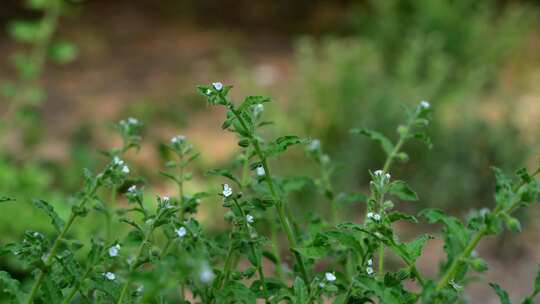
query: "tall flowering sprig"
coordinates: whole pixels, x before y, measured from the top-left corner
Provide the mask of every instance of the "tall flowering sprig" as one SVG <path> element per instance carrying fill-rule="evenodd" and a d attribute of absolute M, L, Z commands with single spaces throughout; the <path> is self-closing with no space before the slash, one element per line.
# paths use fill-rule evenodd
<path fill-rule="evenodd" d="M 110 197 L 108 203 L 103 206 L 100 210 L 104 212 L 106 219 L 106 238 L 109 242 L 112 239 L 114 218 L 114 209 L 116 205 L 118 190 L 120 188 L 129 180 L 131 169 L 127 163 L 123 158 L 128 151 L 132 149 L 138 150 L 140 147 L 141 135 L 140 135 L 143 124 L 137 118 L 130 117 L 122 120 L 112 126 L 114 129 L 122 139 L 122 145 L 119 147 L 114 147 L 104 153 L 110 158 L 111 163 L 110 167 L 113 173 L 110 180 L 111 181 L 105 185 L 110 189 Z"/>
<path fill-rule="evenodd" d="M 174 155 L 175 159 L 168 161 L 166 164 L 168 171 L 161 172 L 161 174 L 173 181 L 177 185 L 178 191 L 179 219 L 181 221 L 185 220 L 186 213 L 195 213 L 200 198 L 206 195 L 202 193 L 198 193 L 192 196 L 185 195 L 185 182 L 192 180 L 193 174 L 185 170 L 201 155 L 196 151 L 195 151 L 193 146 L 187 142 L 187 138 L 183 135 L 176 135 L 170 139 L 169 144 L 165 145 Z"/>
<path fill-rule="evenodd" d="M 22 6 L 29 11 L 30 15 L 37 17 L 32 19 L 27 18 L 23 19 L 11 20 L 7 27 L 8 36 L 16 42 L 25 45 L 17 50 L 12 55 L 13 60 L 10 60 L 14 73 L 12 79 L 0 81 L 0 98 L 5 105 L 4 112 L 0 114 L 0 127 L 13 132 L 20 132 L 21 127 L 29 124 L 16 124 L 19 117 L 18 113 L 24 109 L 30 109 L 37 108 L 46 98 L 46 94 L 42 81 L 46 67 L 50 61 L 59 64 L 66 64 L 74 60 L 77 56 L 76 46 L 65 40 L 60 41 L 56 37 L 61 18 L 68 6 L 63 0 L 46 0 L 42 1 L 23 1 Z M 0 129 L 0 133 L 4 131 Z"/>
<path fill-rule="evenodd" d="M 79 193 L 77 202 L 73 204 L 70 215 L 66 221 L 62 220 L 51 205 L 42 200 L 35 200 L 34 205 L 45 212 L 51 219 L 53 224 L 57 230 L 58 234 L 52 244 L 43 249 L 42 263 L 37 267 L 36 278 L 32 286 L 30 293 L 26 299 L 25 303 L 31 304 L 37 296 L 44 282 L 49 279 L 46 277 L 59 268 L 55 265 L 58 261 L 58 251 L 66 241 L 67 235 L 75 222 L 79 217 L 83 217 L 87 215 L 89 211 L 88 204 L 98 199 L 96 193 L 107 181 L 113 178 L 114 172 L 109 164 L 103 172 L 94 176 L 89 171 L 85 171 L 84 177 L 85 181 L 83 190 Z M 19 250 L 15 249 L 13 252 L 17 257 Z M 11 248 L 17 248 L 16 245 Z"/>
<path fill-rule="evenodd" d="M 416 200 L 416 195 L 403 182 L 393 183 L 394 187 L 390 185 L 390 175 L 389 171 L 395 159 L 406 161 L 410 158 L 405 152 L 401 151 L 404 144 L 409 140 L 415 138 L 423 141 L 431 148 L 431 141 L 424 130 L 429 124 L 431 113 L 431 106 L 429 102 L 423 100 L 416 106 L 412 108 L 405 108 L 405 113 L 407 117 L 405 124 L 398 126 L 397 131 L 399 138 L 395 144 L 391 140 L 381 133 L 363 128 L 364 129 L 352 129 L 351 133 L 364 135 L 379 143 L 387 156 L 382 169 L 375 171 L 372 175 L 372 180 L 370 183 L 372 192 L 372 196 L 368 201 L 368 215 L 371 214 L 379 220 L 384 219 L 385 215 L 385 210 L 393 207 L 393 203 L 384 201 L 384 195 L 393 189 L 400 188 L 393 191 L 403 198 Z M 381 244 L 379 255 L 379 271 L 380 275 L 384 275 L 384 244 Z"/>
<path fill-rule="evenodd" d="M 281 226 L 287 237 L 290 249 L 295 258 L 301 277 L 304 282 L 310 282 L 304 259 L 299 252 L 294 249 L 298 247 L 298 239 L 293 227 L 293 222 L 287 211 L 287 207 L 282 199 L 274 182 L 268 163 L 268 158 L 284 152 L 291 145 L 298 144 L 302 142 L 297 136 L 285 136 L 278 138 L 270 144 L 264 150 L 262 145 L 263 141 L 256 133 L 256 124 L 253 120 L 251 111 L 252 107 L 269 102 L 270 98 L 259 96 L 248 96 L 238 107 L 228 99 L 228 93 L 232 87 L 218 83 L 214 83 L 210 86 L 198 86 L 199 92 L 207 98 L 208 103 L 215 105 L 221 105 L 227 108 L 227 117 L 222 127 L 238 134 L 241 138 L 238 145 L 244 148 L 252 147 L 255 155 L 258 157 L 259 164 L 263 167 L 265 174 L 265 180 L 272 197 L 273 203 L 276 209 Z"/>
<path fill-rule="evenodd" d="M 258 234 L 254 226 L 255 219 L 251 212 L 256 208 L 248 201 L 242 200 L 242 193 L 233 193 L 233 188 L 227 184 L 223 184 L 223 188 L 220 194 L 224 199 L 223 206 L 230 209 L 230 215 L 227 219 L 233 224 L 233 230 L 231 233 L 230 250 L 235 251 L 245 251 L 241 248 L 247 248 L 244 253 L 252 264 L 257 270 L 263 298 L 268 302 L 269 296 L 266 280 L 262 264 L 262 253 L 261 246 L 265 243 L 265 239 Z M 233 255 L 230 251 L 225 261 L 225 267 L 223 271 L 223 275 L 217 282 L 216 288 L 220 289 L 228 284 L 233 268 L 232 259 Z"/>

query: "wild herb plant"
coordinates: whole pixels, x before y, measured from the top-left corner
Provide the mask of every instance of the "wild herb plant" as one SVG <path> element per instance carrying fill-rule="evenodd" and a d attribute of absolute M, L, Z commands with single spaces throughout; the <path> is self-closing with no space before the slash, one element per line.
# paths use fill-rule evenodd
<path fill-rule="evenodd" d="M 416 264 L 427 242 L 436 236 L 423 234 L 411 241 L 402 241 L 394 223 L 398 221 L 419 222 L 416 216 L 396 211 L 394 206 L 403 201 L 418 201 L 418 196 L 406 183 L 392 176 L 391 171 L 396 161 L 406 161 L 410 158 L 402 149 L 409 140 L 418 139 L 432 146 L 425 131 L 430 122 L 431 106 L 426 100 L 411 108 L 405 108 L 406 121 L 397 128 L 397 140 L 392 140 L 381 133 L 366 129 L 353 129 L 352 133 L 367 136 L 380 144 L 387 158 L 380 168 L 370 172 L 369 193 L 337 193 L 333 180 L 338 168 L 323 151 L 321 142 L 289 135 L 267 140 L 260 129 L 270 123 L 262 119 L 264 106 L 271 99 L 259 96 L 249 96 L 239 105 L 228 97 L 231 86 L 215 83 L 197 88 L 211 105 L 226 107 L 227 115 L 222 127 L 237 134 L 241 152 L 233 169 L 210 170 L 207 175 L 225 179 L 220 189 L 211 190 L 228 211 L 224 216 L 231 228 L 223 234 L 212 234 L 197 221 L 197 208 L 207 193 L 187 194 L 185 184 L 194 176 L 187 170 L 198 154 L 184 136 L 174 136 L 166 146 L 172 157 L 161 174 L 175 183 L 179 195 L 150 198 L 145 197 L 147 185 L 130 176 L 134 174 L 122 158 L 124 153 L 141 142 L 139 121 L 130 118 L 117 124 L 124 146 L 106 153 L 110 160 L 98 174 L 85 171 L 83 189 L 75 195 L 77 199 L 67 220 L 60 217 L 51 205 L 41 199 L 32 202 L 49 216 L 57 234 L 53 239 L 37 231 L 26 231 L 22 242 L 3 245 L 0 252 L 21 260 L 32 273 L 32 278 L 23 283 L 4 271 L 0 272 L 1 289 L 12 303 L 255 303 L 352 303 L 464 303 L 463 290 L 473 272 L 486 271 L 487 265 L 474 250 L 484 237 L 501 233 L 505 227 L 513 232 L 522 229 L 513 212 L 540 199 L 539 168 L 532 172 L 520 168 L 513 177 L 496 168 L 495 207 L 475 211 L 464 221 L 434 209 L 423 210 L 418 216 L 432 223 L 441 223 L 446 256 L 437 277 L 429 277 L 419 271 Z M 273 160 L 294 145 L 305 145 L 306 152 L 320 166 L 320 175 L 314 182 L 328 201 L 329 215 L 312 215 L 307 220 L 291 211 L 288 204 L 302 204 L 290 199 L 289 191 L 300 188 L 298 179 L 281 177 L 274 174 Z M 107 220 L 104 233 L 94 235 L 88 245 L 70 237 L 70 229 L 83 217 L 94 214 L 93 210 L 105 213 Z M 365 208 L 365 217 L 360 222 L 342 221 L 340 206 L 354 203 Z M 533 303 L 540 290 L 540 271 L 531 293 L 522 304 Z M 490 283 L 503 304 L 510 303 L 508 294 L 497 284 Z M 111 232 L 112 220 L 129 227 L 129 233 L 120 236 L 121 228 Z M 389 267 L 387 261 L 390 252 L 400 259 Z M 121 204 L 117 194 L 124 196 L 128 204 Z M 8 203 L 14 199 L 1 197 L 0 202 Z M 279 242 L 283 234 L 287 242 Z"/>
<path fill-rule="evenodd" d="M 1 87 L 2 98 L 5 102 L 6 108 L 2 114 L 2 131 L 19 131 L 21 125 L 20 116 L 25 113 L 29 113 L 28 109 L 35 109 L 45 98 L 46 94 L 41 83 L 41 78 L 47 63 L 49 59 L 61 64 L 68 63 L 76 57 L 76 50 L 73 44 L 64 40 L 59 40 L 54 37 L 59 25 L 59 20 L 66 8 L 66 3 L 61 0 L 25 0 L 24 4 L 26 8 L 33 11 L 40 17 L 35 19 L 15 20 L 9 23 L 7 30 L 13 40 L 26 46 L 17 50 L 12 57 L 12 63 L 16 77 L 11 80 L 2 80 Z"/>

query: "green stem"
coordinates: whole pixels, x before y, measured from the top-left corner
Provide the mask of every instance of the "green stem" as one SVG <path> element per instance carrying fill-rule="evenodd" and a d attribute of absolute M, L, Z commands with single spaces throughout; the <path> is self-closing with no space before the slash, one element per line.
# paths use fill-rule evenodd
<path fill-rule="evenodd" d="M 73 298 L 77 293 L 80 289 L 80 287 L 82 283 L 94 268 L 92 264 L 91 266 L 89 266 L 83 275 L 76 284 L 67 296 L 62 303 L 65 304 L 69 304 Z"/>
<path fill-rule="evenodd" d="M 472 252 L 476 247 L 481 239 L 488 234 L 488 229 L 486 225 L 483 228 L 479 230 L 467 245 L 462 253 L 458 257 L 454 259 L 445 273 L 436 286 L 436 290 L 439 291 L 443 289 L 454 277 L 459 268 L 458 268 L 460 264 L 465 258 L 469 257 Z M 501 213 L 505 212 L 509 214 L 513 212 L 518 207 L 520 202 L 519 197 L 516 201 L 511 204 L 507 210 L 504 210 L 503 205 L 498 205 L 494 210 L 494 217 L 498 217 Z M 512 189 L 516 192 L 527 183 L 522 182 Z M 531 174 L 531 178 L 535 177 L 536 175 L 540 173 L 540 168 Z"/>
<path fill-rule="evenodd" d="M 282 267 L 282 262 L 280 254 L 280 249 L 278 235 L 278 229 L 276 226 L 276 218 L 274 213 L 272 212 L 270 215 L 269 221 L 270 225 L 270 231 L 272 246 L 272 250 L 274 255 L 276 259 L 276 262 L 275 273 L 280 280 L 283 281 L 284 277 L 284 275 Z"/>
<path fill-rule="evenodd" d="M 37 279 L 34 284 L 32 288 L 29 296 L 26 302 L 27 304 L 31 304 L 36 296 L 39 289 L 45 278 L 47 272 L 51 266 L 54 260 L 54 258 L 59 247 L 66 234 L 69 230 L 77 217 L 76 213 L 72 211 L 69 218 L 67 222 L 55 240 L 44 263 L 44 267 L 40 272 Z M 80 203 L 81 206 L 84 206 L 89 197 L 93 196 L 99 186 L 99 182 L 96 183 L 89 193 L 83 197 Z"/>
<path fill-rule="evenodd" d="M 472 252 L 476 247 L 479 242 L 487 233 L 487 228 L 484 228 L 479 231 L 476 234 L 471 240 L 460 255 L 452 261 L 451 265 L 447 270 L 445 274 L 437 284 L 436 289 L 438 291 L 442 290 L 454 277 L 456 273 L 461 262 L 466 258 L 470 256 Z"/>
<path fill-rule="evenodd" d="M 179 198 L 179 218 L 181 222 L 183 222 L 185 218 L 185 214 L 184 193 L 184 170 L 183 155 L 180 155 L 180 180 L 178 184 Z M 185 297 L 184 284 L 183 282 L 180 282 L 179 287 L 180 291 L 179 296 L 180 294 L 180 301 L 184 301 Z"/>
<path fill-rule="evenodd" d="M 32 63 L 36 72 L 30 77 L 33 77 L 24 83 L 22 79 L 24 88 L 19 91 L 26 92 L 30 88 L 37 85 L 39 77 L 44 68 L 50 44 L 58 23 L 61 13 L 61 0 L 53 0 L 45 10 L 44 16 L 41 21 L 42 25 L 42 33 L 40 33 L 39 37 L 30 53 L 30 60 Z M 6 128 L 12 123 L 14 113 L 27 102 L 25 94 L 18 94 L 9 105 L 7 110 L 4 115 L 4 119 Z"/>
<path fill-rule="evenodd" d="M 151 231 L 149 231 L 145 236 L 145 237 L 142 242 L 139 246 L 136 254 L 132 264 L 129 267 L 129 275 L 124 284 L 121 291 L 120 295 L 118 299 L 117 304 L 119 304 L 123 303 L 123 300 L 127 292 L 129 285 L 131 282 L 131 276 L 132 272 L 136 269 L 134 267 L 137 265 L 143 250 L 148 240 L 151 233 Z"/>
<path fill-rule="evenodd" d="M 110 242 L 112 238 L 112 231 L 113 219 L 112 219 L 114 212 L 114 207 L 116 204 L 116 202 L 118 190 L 116 186 L 113 186 L 111 190 L 110 200 L 109 204 L 106 204 L 106 221 L 107 219 L 106 228 L 106 238 L 107 242 Z"/>
<path fill-rule="evenodd" d="M 218 289 L 220 289 L 227 284 L 228 281 L 232 270 L 232 266 L 234 263 L 234 249 L 232 241 L 231 241 L 227 254 L 225 261 L 223 273 L 223 277 L 220 281 L 218 285 Z"/>
<path fill-rule="evenodd" d="M 257 261 L 257 265 L 256 265 L 263 290 L 263 294 L 266 302 L 268 301 L 268 292 L 266 286 L 265 278 L 264 273 L 262 267 L 262 262 L 259 258 Z M 243 219 L 244 223 L 244 227 L 249 236 L 250 233 L 250 228 L 246 221 L 245 223 L 246 215 L 244 211 L 236 199 L 233 199 L 235 205 L 239 211 Z M 249 242 L 249 245 L 251 253 L 253 257 L 257 257 L 256 253 L 255 248 L 252 242 Z"/>
<path fill-rule="evenodd" d="M 235 110 L 233 105 L 231 103 L 229 107 L 231 111 L 236 117 L 246 133 L 250 135 L 253 147 L 263 166 L 265 173 L 265 180 L 268 186 L 275 204 L 282 228 L 285 232 L 289 243 L 290 250 L 294 255 L 300 270 L 302 278 L 308 287 L 309 289 L 309 279 L 304 262 L 300 254 L 294 250 L 297 246 L 297 241 L 289 219 L 287 216 L 286 207 L 277 193 L 272 179 L 271 174 L 266 158 L 262 152 L 259 142 L 254 138 L 252 133 L 239 113 Z"/>
<path fill-rule="evenodd" d="M 182 223 L 184 220 L 185 215 L 184 196 L 184 170 L 183 157 L 184 156 L 180 155 L 180 179 L 178 183 L 179 199 L 180 208 L 179 213 L 179 218 Z"/>
<path fill-rule="evenodd" d="M 401 133 L 398 141 L 391 153 L 388 156 L 383 166 L 382 172 L 387 173 L 407 138 L 411 127 L 415 119 L 410 119 L 405 127 L 405 131 Z M 379 276 L 384 277 L 384 263 L 385 249 L 384 244 L 381 243 L 379 250 L 378 270 Z M 382 196 L 378 207 L 381 207 L 383 199 L 382 200 Z M 382 217 L 382 211 L 381 214 Z"/>

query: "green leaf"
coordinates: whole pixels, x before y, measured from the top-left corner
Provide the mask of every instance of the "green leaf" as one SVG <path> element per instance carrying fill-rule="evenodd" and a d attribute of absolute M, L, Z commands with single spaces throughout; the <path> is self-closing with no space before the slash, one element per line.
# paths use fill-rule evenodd
<path fill-rule="evenodd" d="M 412 223 L 418 223 L 418 221 L 415 216 L 399 212 L 392 212 L 388 214 L 387 219 L 392 223 L 397 221 L 402 220 L 408 221 Z"/>
<path fill-rule="evenodd" d="M 351 194 L 343 193 L 339 193 L 336 197 L 336 203 L 338 204 L 347 205 L 360 202 L 366 202 L 368 198 L 365 194 L 361 193 L 355 193 Z"/>
<path fill-rule="evenodd" d="M 239 106 L 238 111 L 241 113 L 247 110 L 252 106 L 259 104 L 270 102 L 271 100 L 270 98 L 261 96 L 249 96 L 247 97 L 246 97 L 242 104 Z"/>
<path fill-rule="evenodd" d="M 398 180 L 393 182 L 389 185 L 389 189 L 388 192 L 393 195 L 396 196 L 401 199 L 407 201 L 417 201 L 418 197 L 416 193 L 412 190 L 411 191 L 410 187 L 403 181 Z"/>
<path fill-rule="evenodd" d="M 309 296 L 309 294 L 306 286 L 304 282 L 300 277 L 296 277 L 293 287 L 296 300 L 295 303 L 301 304 L 306 303 L 307 303 Z"/>
<path fill-rule="evenodd" d="M 73 61 L 77 56 L 78 51 L 74 44 L 66 41 L 61 41 L 53 44 L 50 49 L 50 55 L 52 60 L 57 63 L 64 64 L 68 63 Z"/>
<path fill-rule="evenodd" d="M 498 284 L 493 283 L 489 283 L 490 286 L 494 289 L 498 296 L 501 303 L 502 304 L 512 304 L 509 298 L 508 293 L 501 288 Z"/>
<path fill-rule="evenodd" d="M 237 185 L 241 187 L 241 184 L 239 180 L 235 177 L 233 175 L 231 172 L 225 169 L 213 169 L 206 172 L 207 177 L 208 176 L 220 176 L 225 177 L 236 183 Z"/>
<path fill-rule="evenodd" d="M 0 286 L 2 286 L 2 291 L 10 296 L 12 303 L 23 303 L 23 295 L 20 289 L 20 282 L 12 278 L 11 277 L 9 273 L 5 271 L 0 271 Z"/>
<path fill-rule="evenodd" d="M 386 153 L 387 155 L 391 155 L 394 149 L 394 146 L 392 142 L 387 137 L 382 134 L 378 132 L 363 128 L 359 129 L 352 129 L 350 132 L 354 134 L 359 134 L 364 135 L 375 141 L 379 142 L 383 149 Z"/>
<path fill-rule="evenodd" d="M 284 136 L 278 138 L 269 144 L 265 151 L 266 158 L 267 157 L 269 157 L 277 155 L 285 151 L 289 146 L 303 143 L 303 139 L 302 141 L 298 136 Z"/>
<path fill-rule="evenodd" d="M 10 197 L 4 196 L 0 196 L 0 203 L 8 202 L 13 201 L 17 200 L 15 199 Z"/>
<path fill-rule="evenodd" d="M 534 292 L 535 294 L 540 293 L 540 263 L 537 267 L 537 273 L 534 284 Z"/>
<path fill-rule="evenodd" d="M 36 199 L 32 201 L 34 205 L 35 206 L 43 211 L 51 218 L 52 222 L 53 225 L 58 232 L 61 231 L 65 224 L 65 223 L 58 215 L 55 211 L 52 205 L 43 200 Z"/>
<path fill-rule="evenodd" d="M 8 32 L 12 38 L 20 42 L 33 42 L 40 38 L 39 37 L 41 33 L 42 23 L 39 21 L 24 21 L 19 20 L 11 22 L 8 26 Z"/>

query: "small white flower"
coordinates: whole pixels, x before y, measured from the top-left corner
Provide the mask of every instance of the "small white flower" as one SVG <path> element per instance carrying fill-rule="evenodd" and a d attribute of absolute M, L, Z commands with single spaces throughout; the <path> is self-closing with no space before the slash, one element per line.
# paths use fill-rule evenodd
<path fill-rule="evenodd" d="M 380 214 L 375 213 L 374 215 L 373 213 L 373 220 L 378 221 L 380 221 L 381 217 Z"/>
<path fill-rule="evenodd" d="M 137 124 L 139 123 L 139 120 L 135 118 L 131 117 L 129 117 L 127 121 L 128 121 L 129 124 L 134 124 L 132 125 Z"/>
<path fill-rule="evenodd" d="M 116 257 L 119 253 L 119 251 L 121 248 L 119 244 L 117 244 L 115 245 L 110 247 L 108 251 L 109 255 L 109 256 L 114 257 Z"/>
<path fill-rule="evenodd" d="M 424 100 L 420 102 L 420 108 L 422 109 L 426 109 L 430 108 L 430 103 L 428 101 Z"/>
<path fill-rule="evenodd" d="M 327 272 L 326 271 L 325 276 L 326 280 L 330 282 L 332 282 L 336 280 L 336 276 L 333 273 Z"/>
<path fill-rule="evenodd" d="M 141 284 L 141 286 L 140 284 L 136 290 L 137 293 L 142 294 L 144 290 L 144 285 Z"/>
<path fill-rule="evenodd" d="M 374 217 L 374 213 L 372 212 L 368 212 L 366 216 L 368 219 L 372 219 Z"/>
<path fill-rule="evenodd" d="M 254 222 L 254 218 L 253 216 L 248 214 L 247 216 L 246 214 L 246 220 L 248 223 L 252 223 Z"/>
<path fill-rule="evenodd" d="M 253 115 L 257 117 L 258 116 L 264 111 L 264 105 L 262 104 L 255 104 L 257 105 L 253 106 L 252 113 L 253 111 Z"/>
<path fill-rule="evenodd" d="M 114 273 L 110 272 L 107 272 L 103 274 L 107 279 L 112 281 L 116 279 L 116 275 Z"/>
<path fill-rule="evenodd" d="M 214 274 L 212 270 L 209 265 L 205 263 L 206 264 L 203 264 L 201 271 L 199 275 L 199 278 L 202 283 L 207 283 L 211 282 L 214 278 Z"/>
<path fill-rule="evenodd" d="M 170 197 L 166 196 L 163 196 L 161 199 L 163 203 L 167 203 L 166 204 L 170 202 Z"/>
<path fill-rule="evenodd" d="M 375 176 L 381 176 L 385 173 L 381 170 L 376 170 L 374 173 Z"/>
<path fill-rule="evenodd" d="M 322 290 L 325 286 L 325 283 L 324 282 L 320 282 L 322 283 L 319 283 L 319 286 Z"/>
<path fill-rule="evenodd" d="M 313 140 L 312 140 L 308 146 L 308 150 L 310 151 L 314 151 L 320 148 L 320 141 L 321 140 L 315 139 Z"/>
<path fill-rule="evenodd" d="M 181 142 L 185 141 L 186 137 L 183 135 L 176 135 L 178 136 L 174 136 L 171 140 L 171 143 L 174 144 L 183 143 Z"/>
<path fill-rule="evenodd" d="M 187 233 L 187 230 L 183 227 L 179 227 L 181 228 L 176 229 L 176 233 L 179 238 L 183 238 Z"/>
<path fill-rule="evenodd" d="M 132 193 L 132 194 L 136 192 L 137 190 L 137 189 L 136 185 L 131 185 L 133 186 L 130 186 L 127 190 L 128 193 Z"/>
<path fill-rule="evenodd" d="M 385 176 L 386 180 L 390 180 L 391 176 L 389 173 L 386 173 Z"/>
<path fill-rule="evenodd" d="M 220 82 L 216 82 L 212 83 L 213 88 L 218 91 L 221 91 L 223 88 L 223 84 Z"/>
<path fill-rule="evenodd" d="M 373 264 L 373 260 L 372 259 L 368 259 L 367 264 L 368 266 L 372 266 Z"/>
<path fill-rule="evenodd" d="M 124 161 L 117 156 L 114 156 L 113 160 L 113 164 L 117 165 L 119 166 L 124 165 Z"/>
<path fill-rule="evenodd" d="M 264 167 L 260 166 L 256 168 L 256 174 L 259 176 L 263 176 L 265 175 L 265 171 Z"/>
<path fill-rule="evenodd" d="M 374 272 L 372 267 L 367 267 L 366 269 L 366 273 L 369 275 L 373 274 L 373 272 Z"/>
<path fill-rule="evenodd" d="M 329 163 L 330 162 L 330 158 L 327 154 L 323 154 L 321 157 L 321 162 L 325 164 Z"/>
<path fill-rule="evenodd" d="M 231 196 L 233 192 L 231 187 L 227 184 L 223 184 L 223 190 L 222 194 L 226 197 L 230 197 Z"/>
<path fill-rule="evenodd" d="M 128 166 L 126 165 L 124 165 L 121 170 L 124 174 L 129 174 L 130 170 Z"/>

